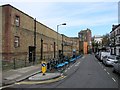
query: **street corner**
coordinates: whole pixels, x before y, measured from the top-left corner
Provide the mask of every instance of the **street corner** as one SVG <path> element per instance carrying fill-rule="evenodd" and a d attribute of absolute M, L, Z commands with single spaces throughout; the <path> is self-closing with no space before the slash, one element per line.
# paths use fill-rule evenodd
<path fill-rule="evenodd" d="M 53 83 L 61 80 L 65 78 L 66 76 L 60 73 L 46 73 L 44 76 L 41 72 L 40 74 L 38 74 L 28 78 L 28 80 L 15 83 L 15 84 L 20 85 L 24 85 L 27 84 L 25 85 L 29 84 L 27 85 L 34 84 L 42 84 Z"/>

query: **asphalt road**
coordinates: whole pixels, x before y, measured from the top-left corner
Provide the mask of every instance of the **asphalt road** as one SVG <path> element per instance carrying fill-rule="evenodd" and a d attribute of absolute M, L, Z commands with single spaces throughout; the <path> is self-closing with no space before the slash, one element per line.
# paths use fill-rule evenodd
<path fill-rule="evenodd" d="M 20 85 L 14 85 L 9 88 L 20 88 L 18 89 L 23 88 L 118 88 L 118 85 L 120 76 L 114 73 L 112 73 L 112 67 L 106 67 L 93 56 L 95 55 L 87 55 L 85 56 L 84 56 L 78 60 L 74 63 L 73 63 L 67 68 L 66 69 L 63 73 L 66 77 L 63 79 L 57 82 L 44 84 L 33 84 L 35 83 L 28 85 L 30 84 Z"/>

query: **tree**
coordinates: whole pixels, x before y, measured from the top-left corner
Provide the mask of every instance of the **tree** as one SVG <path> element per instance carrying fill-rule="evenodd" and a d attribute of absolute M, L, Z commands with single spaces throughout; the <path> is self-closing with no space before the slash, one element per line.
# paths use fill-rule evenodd
<path fill-rule="evenodd" d="M 103 34 L 102 45 L 102 46 L 107 47 L 109 46 L 110 42 L 110 35 L 109 34 L 105 34 L 104 36 Z"/>
<path fill-rule="evenodd" d="M 98 50 L 99 43 L 94 41 L 92 41 L 92 44 L 93 52 L 97 52 Z"/>

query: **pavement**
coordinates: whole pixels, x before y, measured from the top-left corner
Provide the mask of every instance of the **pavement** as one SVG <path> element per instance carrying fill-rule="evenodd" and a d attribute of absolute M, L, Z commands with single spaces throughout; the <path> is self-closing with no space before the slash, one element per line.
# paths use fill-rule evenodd
<path fill-rule="evenodd" d="M 28 80 L 33 81 L 43 81 L 52 79 L 60 77 L 62 75 L 59 73 L 47 73 L 44 75 L 41 73 L 35 75 L 28 78 L 30 79 Z"/>
<path fill-rule="evenodd" d="M 2 80 L 0 80 L 1 81 L 3 82 L 0 82 L 1 85 L 2 83 L 2 86 L 5 86 L 13 84 L 18 82 L 23 81 L 26 79 L 33 80 L 34 81 L 38 80 L 36 81 L 45 81 L 57 78 L 61 76 L 62 76 L 62 74 L 58 72 L 50 71 L 46 72 L 46 75 L 43 76 L 41 72 L 41 64 L 37 65 L 35 65 L 27 67 L 17 69 L 13 69 L 8 71 L 3 71 L 2 74 Z"/>
<path fill-rule="evenodd" d="M 28 80 L 40 80 L 40 81 L 52 79 L 59 77 L 61 74 L 59 73 L 47 73 L 43 76 L 41 72 L 41 65 L 33 65 L 35 66 L 26 67 L 18 69 L 6 71 L 7 72 L 2 72 L 2 85 L 4 86 L 13 84 L 24 80 L 28 78 L 31 78 Z"/>

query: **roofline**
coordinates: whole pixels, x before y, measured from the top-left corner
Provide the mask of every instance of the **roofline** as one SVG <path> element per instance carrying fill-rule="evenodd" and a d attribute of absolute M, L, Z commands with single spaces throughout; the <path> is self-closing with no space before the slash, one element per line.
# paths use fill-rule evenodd
<path fill-rule="evenodd" d="M 112 29 L 110 32 L 111 33 L 114 31 L 116 31 L 114 30 L 120 26 L 120 24 L 116 25 L 116 26 L 113 30 L 113 26 Z"/>
<path fill-rule="evenodd" d="M 13 6 L 9 4 L 4 4 L 6 5 L 2 5 L 2 7 L 9 6 L 19 11 L 24 14 L 33 19 L 36 19 L 31 16 L 20 10 Z M 37 22 L 42 25 L 46 27 L 47 28 L 48 28 L 53 31 L 57 33 L 58 32 L 49 27 L 36 20 L 36 22 Z M 62 35 L 60 33 L 57 34 Z"/>

